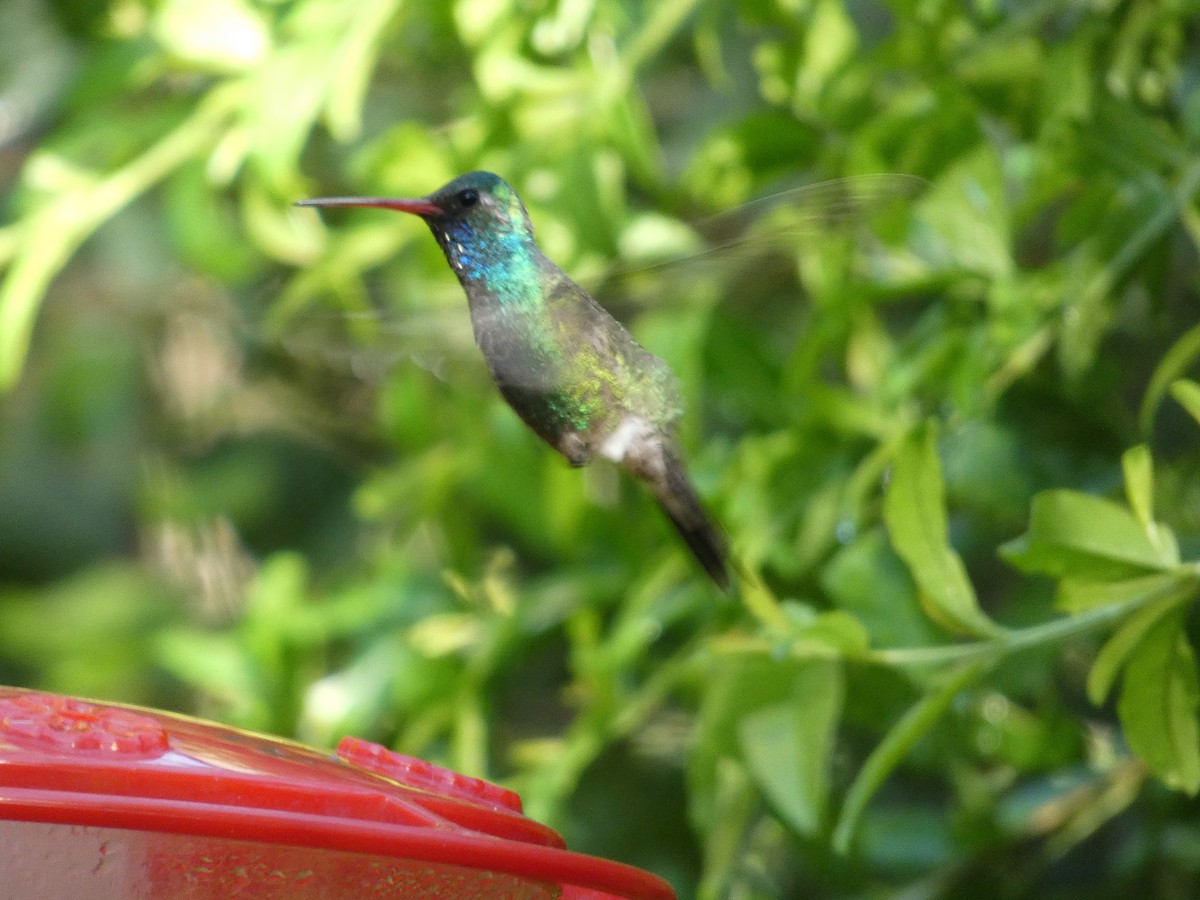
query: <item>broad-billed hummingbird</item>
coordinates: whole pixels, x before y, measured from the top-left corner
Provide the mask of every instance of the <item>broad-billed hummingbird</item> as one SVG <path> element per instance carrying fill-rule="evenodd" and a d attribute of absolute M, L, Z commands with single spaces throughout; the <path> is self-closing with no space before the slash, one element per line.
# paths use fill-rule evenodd
<path fill-rule="evenodd" d="M 676 431 L 683 409 L 678 382 L 663 361 L 646 350 L 590 295 L 545 256 L 535 241 L 529 215 L 514 189 L 492 172 L 473 172 L 457 178 L 423 199 L 336 197 L 302 200 L 300 206 L 347 206 L 391 209 L 418 215 L 427 223 L 466 293 L 476 342 L 503 397 L 527 425 L 574 466 L 583 466 L 597 456 L 613 460 L 646 484 L 705 570 L 719 587 L 728 587 L 724 541 L 703 508 L 685 470 Z"/>

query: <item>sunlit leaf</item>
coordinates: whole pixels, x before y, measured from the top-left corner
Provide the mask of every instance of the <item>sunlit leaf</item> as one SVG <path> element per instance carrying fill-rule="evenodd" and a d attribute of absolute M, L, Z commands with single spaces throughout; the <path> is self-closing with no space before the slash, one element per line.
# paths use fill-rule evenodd
<path fill-rule="evenodd" d="M 866 650 L 870 643 L 867 631 L 863 624 L 855 615 L 843 610 L 832 610 L 818 614 L 811 622 L 801 627 L 795 635 L 792 644 L 792 652 L 800 657 L 814 656 L 823 657 L 847 655 L 851 657 Z"/>
<path fill-rule="evenodd" d="M 925 224 L 921 249 L 933 265 L 940 267 L 958 267 L 1000 278 L 1010 274 L 1014 266 L 1009 240 L 1012 227 L 1000 164 L 994 149 L 981 147 L 957 162 L 939 178 L 918 203 L 916 213 L 918 220 Z"/>
<path fill-rule="evenodd" d="M 160 5 L 154 20 L 154 32 L 167 51 L 191 64 L 217 71 L 240 71 L 259 63 L 268 51 L 270 38 L 266 25 L 258 11 L 237 0 L 169 0 Z"/>
<path fill-rule="evenodd" d="M 1196 421 L 1200 423 L 1200 384 L 1189 380 L 1180 380 L 1172 383 L 1170 390 L 1172 395 L 1188 412 Z"/>
<path fill-rule="evenodd" d="M 372 0 L 354 4 L 352 16 L 345 29 L 339 35 L 335 68 L 331 73 L 324 114 L 332 134 L 339 140 L 348 141 L 358 137 L 361 127 L 363 104 L 382 43 L 381 34 L 393 17 L 400 4 L 399 0 Z"/>
<path fill-rule="evenodd" d="M 36 315 L 51 280 L 94 229 L 180 165 L 203 152 L 216 139 L 230 110 L 231 95 L 215 92 L 198 105 L 193 115 L 163 136 L 125 166 L 101 178 L 87 179 L 33 209 L 20 224 L 13 250 L 14 259 L 0 284 L 0 391 L 13 387 L 23 365 Z"/>
<path fill-rule="evenodd" d="M 1144 529 L 1148 531 L 1153 527 L 1153 463 L 1149 448 L 1144 445 L 1138 445 L 1125 452 L 1122 457 L 1122 467 L 1124 472 L 1126 496 L 1132 510 Z"/>
<path fill-rule="evenodd" d="M 1129 578 L 1148 571 L 1165 571 L 1179 563 L 1173 538 L 1163 525 L 1156 526 L 1165 533 L 1156 546 L 1136 517 L 1125 508 L 1108 500 L 1071 491 L 1055 490 L 1041 493 L 1034 498 L 1028 529 L 1024 535 L 1002 547 L 1002 555 L 1023 571 L 1044 573 L 1053 576 L 1103 580 Z"/>
<path fill-rule="evenodd" d="M 941 469 L 937 456 L 935 430 L 931 425 L 919 429 L 904 442 L 896 458 L 884 504 L 884 516 L 893 546 L 907 565 L 921 592 L 923 602 L 932 617 L 947 627 L 971 634 L 995 634 L 1001 629 L 981 611 L 961 559 L 949 544 Z"/>
<path fill-rule="evenodd" d="M 1164 559 L 1178 560 L 1178 549 L 1172 531 L 1154 520 L 1153 496 L 1154 491 L 1153 474 L 1153 461 L 1149 448 L 1144 445 L 1139 445 L 1128 450 L 1122 457 L 1122 466 L 1125 478 L 1126 494 L 1130 506 L 1150 541 Z"/>
<path fill-rule="evenodd" d="M 1177 573 L 1171 572 L 1117 580 L 1092 580 L 1085 578 L 1069 577 L 1059 580 L 1056 591 L 1057 605 L 1066 612 L 1077 613 L 1098 607 L 1149 600 L 1178 588 L 1181 580 Z"/>
<path fill-rule="evenodd" d="M 806 106 L 812 102 L 812 96 L 821 94 L 827 80 L 842 67 L 846 58 L 855 52 L 858 43 L 858 39 L 853 20 L 844 6 L 837 0 L 817 0 L 811 5 L 812 11 L 808 29 L 809 39 L 802 57 L 803 61 L 797 74 L 796 83 L 800 103 Z"/>

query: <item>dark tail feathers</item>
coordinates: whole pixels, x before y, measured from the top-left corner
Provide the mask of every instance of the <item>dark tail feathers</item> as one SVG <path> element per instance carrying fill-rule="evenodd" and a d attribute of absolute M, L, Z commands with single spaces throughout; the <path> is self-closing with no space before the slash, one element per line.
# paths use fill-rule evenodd
<path fill-rule="evenodd" d="M 724 538 L 705 511 L 694 489 L 678 454 L 664 447 L 665 482 L 651 485 L 659 504 L 696 558 L 719 588 L 728 590 L 730 582 L 726 560 L 727 551 Z"/>

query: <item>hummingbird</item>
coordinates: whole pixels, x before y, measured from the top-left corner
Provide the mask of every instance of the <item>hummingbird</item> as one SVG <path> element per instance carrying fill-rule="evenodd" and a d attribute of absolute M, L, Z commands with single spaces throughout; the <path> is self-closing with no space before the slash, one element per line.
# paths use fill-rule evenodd
<path fill-rule="evenodd" d="M 599 457 L 617 463 L 647 487 L 710 578 L 723 590 L 729 586 L 724 539 L 703 507 L 685 469 L 677 429 L 684 410 L 679 385 L 665 362 L 642 347 L 608 311 L 545 255 L 537 243 L 529 215 L 517 193 L 502 177 L 478 170 L 461 176 L 425 197 L 416 199 L 376 197 L 326 197 L 298 201 L 298 206 L 383 208 L 417 215 L 426 222 L 466 294 L 475 339 L 500 394 L 527 426 L 577 468 Z"/>

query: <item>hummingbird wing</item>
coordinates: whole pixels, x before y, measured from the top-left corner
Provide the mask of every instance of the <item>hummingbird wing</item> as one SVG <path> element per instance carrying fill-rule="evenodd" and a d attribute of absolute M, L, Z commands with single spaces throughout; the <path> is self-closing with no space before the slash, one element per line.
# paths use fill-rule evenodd
<path fill-rule="evenodd" d="M 739 303 L 742 296 L 771 285 L 787 286 L 795 280 L 795 252 L 805 242 L 834 235 L 869 234 L 893 212 L 902 213 L 928 182 L 920 177 L 891 173 L 849 177 L 779 190 L 712 215 L 672 218 L 655 212 L 636 216 L 618 238 L 619 261 L 586 274 L 582 279 L 608 307 L 624 317 L 648 306 L 657 309 L 697 302 L 697 297 L 717 292 L 723 305 Z"/>
<path fill-rule="evenodd" d="M 780 190 L 713 215 L 675 219 L 659 214 L 643 214 L 620 238 L 620 261 L 612 265 L 578 263 L 584 294 L 597 296 L 624 318 L 642 308 L 687 302 L 697 294 L 696 284 L 715 287 L 752 258 L 755 278 L 769 277 L 771 265 L 763 260 L 809 235 L 859 226 L 894 201 L 910 199 L 925 183 L 923 179 L 898 173 L 851 177 Z M 397 365 L 412 363 L 446 381 L 459 366 L 476 364 L 470 324 L 462 314 L 462 290 L 438 270 L 436 280 L 414 281 L 394 296 L 379 288 L 373 275 L 352 290 L 346 286 L 344 274 L 331 262 L 315 264 L 277 294 L 277 302 L 253 321 L 254 340 L 271 345 L 302 367 L 322 368 L 371 383 L 379 382 Z M 510 381 L 536 389 L 546 388 L 545 367 L 510 373 Z M 736 302 L 737 293 L 725 295 L 723 302 Z"/>

